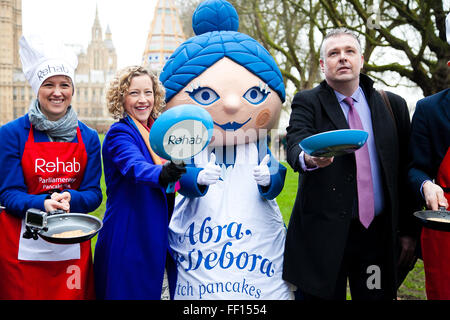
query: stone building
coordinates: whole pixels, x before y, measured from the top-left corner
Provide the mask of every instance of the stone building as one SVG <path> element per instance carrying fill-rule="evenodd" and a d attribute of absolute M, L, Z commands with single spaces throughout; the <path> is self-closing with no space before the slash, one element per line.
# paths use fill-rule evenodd
<path fill-rule="evenodd" d="M 86 52 L 81 51 L 78 55 L 78 66 L 75 73 L 75 95 L 73 101 L 73 105 L 78 113 L 79 119 L 100 132 L 105 132 L 112 122 L 106 109 L 105 96 L 106 87 L 116 72 L 117 66 L 117 55 L 113 44 L 111 31 L 108 25 L 106 29 L 104 38 L 98 15 L 98 11 L 96 8 L 96 14 L 91 31 L 91 39 Z"/>
<path fill-rule="evenodd" d="M 33 94 L 30 86 L 26 87 L 22 85 L 17 85 L 17 70 L 21 70 L 21 65 L 18 53 L 19 49 L 19 40 L 22 33 L 22 0 L 1 0 L 0 3 L 0 91 L 0 125 L 5 123 L 24 114 L 30 98 Z"/>
<path fill-rule="evenodd" d="M 91 40 L 86 50 L 79 46 L 71 45 L 78 56 L 78 65 L 75 75 L 75 93 L 72 104 L 77 112 L 80 120 L 101 132 L 105 132 L 113 121 L 106 109 L 105 97 L 106 87 L 116 71 L 117 67 L 117 55 L 112 39 L 112 33 L 108 25 L 104 34 L 98 16 L 97 8 L 91 31 Z M 35 97 L 22 72 L 19 54 L 19 40 L 22 34 L 22 0 L 0 0 L 0 72 L 0 125 L 26 114 L 30 103 Z M 173 0 L 158 0 L 155 8 L 142 59 L 142 65 L 149 67 L 159 72 L 172 53 L 185 39 L 177 8 Z"/>

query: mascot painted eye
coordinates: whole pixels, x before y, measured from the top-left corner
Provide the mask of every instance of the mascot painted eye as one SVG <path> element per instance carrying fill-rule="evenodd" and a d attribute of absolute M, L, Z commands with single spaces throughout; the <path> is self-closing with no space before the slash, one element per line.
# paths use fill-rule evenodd
<path fill-rule="evenodd" d="M 257 87 L 252 87 L 254 88 L 251 88 L 245 93 L 243 97 L 249 102 L 252 104 L 256 105 L 259 104 L 265 100 L 270 92 L 264 92 L 261 88 Z"/>
<path fill-rule="evenodd" d="M 206 106 L 210 105 L 216 101 L 220 98 L 218 94 L 213 90 L 209 88 L 205 87 L 200 87 L 196 89 L 189 93 L 190 97 L 198 103 L 204 106 Z"/>

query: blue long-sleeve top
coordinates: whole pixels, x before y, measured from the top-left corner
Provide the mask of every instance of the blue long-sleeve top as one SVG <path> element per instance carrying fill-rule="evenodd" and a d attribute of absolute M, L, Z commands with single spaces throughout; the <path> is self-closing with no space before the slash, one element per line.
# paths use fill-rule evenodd
<path fill-rule="evenodd" d="M 0 194 L 0 203 L 7 208 L 8 213 L 13 214 L 21 218 L 25 216 L 27 209 L 32 208 L 36 208 L 45 211 L 44 204 L 45 199 L 49 198 L 50 194 L 40 194 L 38 195 L 28 194 L 21 163 L 22 156 L 24 151 L 25 144 L 28 138 L 31 125 L 27 114 L 0 127 L 0 139 L 2 147 L 0 154 Z M 78 124 L 85 147 L 87 155 L 87 163 L 83 179 L 80 186 L 77 190 L 63 190 L 70 192 L 71 196 L 70 207 L 70 212 L 87 213 L 94 211 L 100 204 L 102 200 L 102 192 L 100 186 L 100 180 L 102 171 L 101 162 L 101 150 L 99 138 L 97 132 L 79 121 Z M 49 138 L 45 133 L 33 128 L 35 142 L 50 142 Z M 78 142 L 77 136 L 72 142 Z"/>

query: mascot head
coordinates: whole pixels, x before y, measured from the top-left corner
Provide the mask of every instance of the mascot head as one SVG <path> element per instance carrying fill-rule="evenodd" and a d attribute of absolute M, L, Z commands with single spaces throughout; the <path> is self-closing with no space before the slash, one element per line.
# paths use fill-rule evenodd
<path fill-rule="evenodd" d="M 211 145 L 217 146 L 246 143 L 255 141 L 264 135 L 278 123 L 282 103 L 285 99 L 285 90 L 281 72 L 269 52 L 255 40 L 247 35 L 237 32 L 239 24 L 237 12 L 231 4 L 224 0 L 206 0 L 199 5 L 193 15 L 193 29 L 196 35 L 180 45 L 164 66 L 160 79 L 166 89 L 166 101 L 168 109 L 183 104 L 196 104 L 206 109 L 211 115 L 214 121 L 214 131 Z"/>

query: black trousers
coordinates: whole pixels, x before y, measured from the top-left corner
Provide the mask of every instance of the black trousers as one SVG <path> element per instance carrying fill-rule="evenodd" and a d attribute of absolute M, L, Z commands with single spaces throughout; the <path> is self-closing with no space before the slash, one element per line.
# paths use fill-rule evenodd
<path fill-rule="evenodd" d="M 386 267 L 385 263 L 388 250 L 386 248 L 387 238 L 391 234 L 385 229 L 384 216 L 381 215 L 374 218 L 368 229 L 363 226 L 358 219 L 352 219 L 350 227 L 347 242 L 334 293 L 332 295 L 331 300 L 346 300 L 348 282 L 352 300 L 390 300 L 389 291 L 386 285 L 386 280 L 385 273 Z M 304 300 L 324 300 L 306 293 L 302 293 Z"/>

